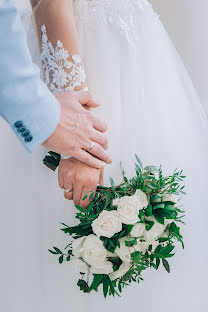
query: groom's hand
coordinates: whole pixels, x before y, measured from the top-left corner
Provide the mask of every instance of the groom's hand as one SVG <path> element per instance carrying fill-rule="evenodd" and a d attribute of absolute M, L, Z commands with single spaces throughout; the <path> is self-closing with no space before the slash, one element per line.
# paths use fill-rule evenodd
<path fill-rule="evenodd" d="M 106 135 L 104 133 L 107 129 L 106 123 L 94 114 L 83 107 L 85 105 L 89 107 L 97 107 L 98 105 L 93 99 L 89 92 L 83 91 L 74 91 L 56 95 L 56 97 L 60 104 L 61 110 L 61 115 L 59 123 L 53 134 L 42 144 L 47 148 L 53 151 L 64 155 L 73 157 L 95 168 L 103 168 L 105 164 L 111 163 L 111 159 L 106 151 L 108 147 L 108 143 Z"/>

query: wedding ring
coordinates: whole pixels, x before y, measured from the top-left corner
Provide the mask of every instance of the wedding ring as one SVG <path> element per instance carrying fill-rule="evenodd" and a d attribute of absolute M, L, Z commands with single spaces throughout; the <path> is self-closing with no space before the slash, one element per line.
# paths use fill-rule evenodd
<path fill-rule="evenodd" d="M 93 149 L 94 143 L 92 140 L 91 145 L 87 150 L 87 151 L 91 151 Z"/>
<path fill-rule="evenodd" d="M 72 192 L 72 189 L 64 189 L 66 188 L 62 189 L 65 191 L 63 192 L 69 192 L 67 193 Z"/>

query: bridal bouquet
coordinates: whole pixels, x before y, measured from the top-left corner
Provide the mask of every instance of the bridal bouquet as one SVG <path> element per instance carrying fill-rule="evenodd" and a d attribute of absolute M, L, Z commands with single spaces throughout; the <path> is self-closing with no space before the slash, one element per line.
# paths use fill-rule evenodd
<path fill-rule="evenodd" d="M 75 270 L 81 274 L 77 284 L 82 292 L 89 293 L 98 289 L 101 284 L 105 298 L 108 295 L 120 295 L 124 287 L 128 286 L 133 282 L 139 283 L 142 278 L 142 272 L 148 268 L 152 267 L 157 270 L 161 263 L 169 273 L 170 267 L 167 259 L 174 256 L 175 241 L 179 241 L 184 249 L 183 240 L 178 223 L 182 223 L 183 213 L 179 204 L 181 194 L 184 194 L 182 182 L 185 177 L 182 171 L 175 171 L 171 176 L 164 176 L 161 167 L 148 166 L 144 168 L 138 156 L 136 155 L 137 161 L 135 165 L 136 172 L 136 176 L 131 179 L 127 178 L 123 169 L 123 182 L 117 186 L 114 185 L 113 179 L 111 179 L 111 187 L 98 187 L 96 193 L 86 194 L 85 198 L 90 195 L 90 204 L 86 210 L 80 206 L 76 205 L 78 212 L 76 217 L 79 221 L 78 225 L 71 227 L 62 223 L 63 227 L 61 230 L 69 236 L 69 243 L 65 248 L 64 252 L 56 247 L 49 251 L 59 257 L 59 263 L 63 263 L 63 261 L 70 261 Z"/>

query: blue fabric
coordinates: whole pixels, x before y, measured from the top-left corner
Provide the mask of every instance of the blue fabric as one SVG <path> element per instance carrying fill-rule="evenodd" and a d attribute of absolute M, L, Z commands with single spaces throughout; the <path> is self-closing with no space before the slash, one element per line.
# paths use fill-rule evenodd
<path fill-rule="evenodd" d="M 31 57 L 28 49 L 25 35 L 18 11 L 13 0 L 0 0 L 0 114 L 10 125 L 27 150 L 31 152 L 44 142 L 54 131 L 58 124 L 60 116 L 60 105 L 54 96 L 40 78 L 40 73 L 38 67 L 32 63 Z M 16 127 L 20 121 L 21 127 Z"/>

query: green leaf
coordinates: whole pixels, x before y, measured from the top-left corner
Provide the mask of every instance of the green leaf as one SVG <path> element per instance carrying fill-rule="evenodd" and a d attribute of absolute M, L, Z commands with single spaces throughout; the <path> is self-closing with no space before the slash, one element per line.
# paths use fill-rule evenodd
<path fill-rule="evenodd" d="M 89 289 L 90 292 L 92 289 L 96 291 L 97 291 L 98 286 L 101 284 L 103 278 L 103 274 L 99 274 L 94 275 L 93 281 Z"/>
<path fill-rule="evenodd" d="M 75 205 L 76 208 L 80 211 L 86 213 L 86 210 L 84 208 L 79 205 Z"/>
<path fill-rule="evenodd" d="M 107 281 L 105 279 L 103 282 L 103 292 L 105 299 L 107 297 L 109 285 Z"/>
<path fill-rule="evenodd" d="M 141 209 L 139 212 L 139 217 L 142 222 L 146 221 L 145 220 L 145 214 Z"/>
<path fill-rule="evenodd" d="M 157 209 L 157 212 L 156 213 L 160 215 L 162 217 L 169 219 L 175 219 L 177 216 L 177 210 L 176 212 L 175 208 L 171 209 L 172 210 L 168 209 L 164 208 L 165 209 Z"/>
<path fill-rule="evenodd" d="M 64 256 L 63 255 L 59 257 L 59 263 L 62 264 L 64 259 Z"/>
<path fill-rule="evenodd" d="M 123 277 L 124 282 L 125 281 L 129 281 L 131 279 L 134 272 L 133 270 L 129 270 L 128 273 L 127 271 Z"/>
<path fill-rule="evenodd" d="M 145 214 L 148 218 L 148 216 L 152 216 L 152 206 L 150 203 L 145 210 Z"/>
<path fill-rule="evenodd" d="M 94 199 L 94 194 L 96 193 L 92 192 L 89 197 L 90 204 L 91 203 L 92 203 Z"/>
<path fill-rule="evenodd" d="M 135 154 L 135 157 L 141 168 L 143 168 L 142 162 L 141 161 L 137 154 Z"/>
<path fill-rule="evenodd" d="M 125 245 L 128 247 L 133 247 L 131 246 L 137 245 L 137 239 L 135 238 L 127 238 L 125 241 Z"/>
<path fill-rule="evenodd" d="M 94 202 L 91 202 L 86 211 L 86 213 L 90 213 L 92 210 L 94 206 Z"/>
<path fill-rule="evenodd" d="M 62 251 L 56 247 L 53 247 L 54 249 L 57 253 L 58 254 L 62 254 Z"/>
<path fill-rule="evenodd" d="M 153 213 L 154 216 L 156 220 L 160 223 L 164 225 L 164 218 L 158 214 L 157 213 Z"/>
<path fill-rule="evenodd" d="M 110 180 L 111 187 L 114 188 L 115 186 L 115 185 L 114 181 L 112 177 L 111 176 L 109 180 Z"/>
<path fill-rule="evenodd" d="M 146 220 L 145 221 L 145 227 L 148 232 L 153 226 L 154 224 L 154 221 Z"/>
<path fill-rule="evenodd" d="M 153 197 L 152 195 L 150 201 L 154 203 L 155 202 L 161 202 L 161 196 L 157 195 L 153 195 Z"/>
<path fill-rule="evenodd" d="M 133 260 L 134 263 L 139 263 L 141 259 L 141 253 L 138 251 L 136 251 L 132 253 L 131 256 Z"/>
<path fill-rule="evenodd" d="M 161 209 L 165 208 L 165 204 L 161 203 L 162 204 L 158 204 L 153 206 L 153 210 Z"/>
<path fill-rule="evenodd" d="M 157 255 L 156 260 L 156 269 L 158 269 L 160 264 L 160 259 Z"/>
<path fill-rule="evenodd" d="M 77 283 L 77 286 L 79 286 L 81 291 L 85 292 L 83 293 L 88 293 L 89 291 L 89 287 L 87 283 L 86 282 L 86 281 L 79 279 Z"/>
<path fill-rule="evenodd" d="M 165 247 L 162 254 L 164 257 L 171 253 L 172 251 L 175 247 L 171 245 L 169 245 Z"/>
<path fill-rule="evenodd" d="M 89 194 L 89 190 L 84 196 L 82 199 L 84 202 L 85 198 L 86 200 Z"/>
<path fill-rule="evenodd" d="M 170 273 L 170 267 L 168 261 L 166 259 L 162 258 L 162 261 L 163 265 L 168 273 Z"/>
<path fill-rule="evenodd" d="M 67 256 L 66 261 L 70 261 L 71 257 L 69 256 Z"/>
<path fill-rule="evenodd" d="M 53 254 L 57 254 L 57 252 L 55 251 L 51 251 L 53 250 L 48 249 L 49 252 Z"/>
<path fill-rule="evenodd" d="M 124 231 L 124 235 L 121 237 L 129 235 L 132 230 L 134 226 L 135 225 L 125 225 L 124 223 L 123 228 L 122 234 Z"/>

